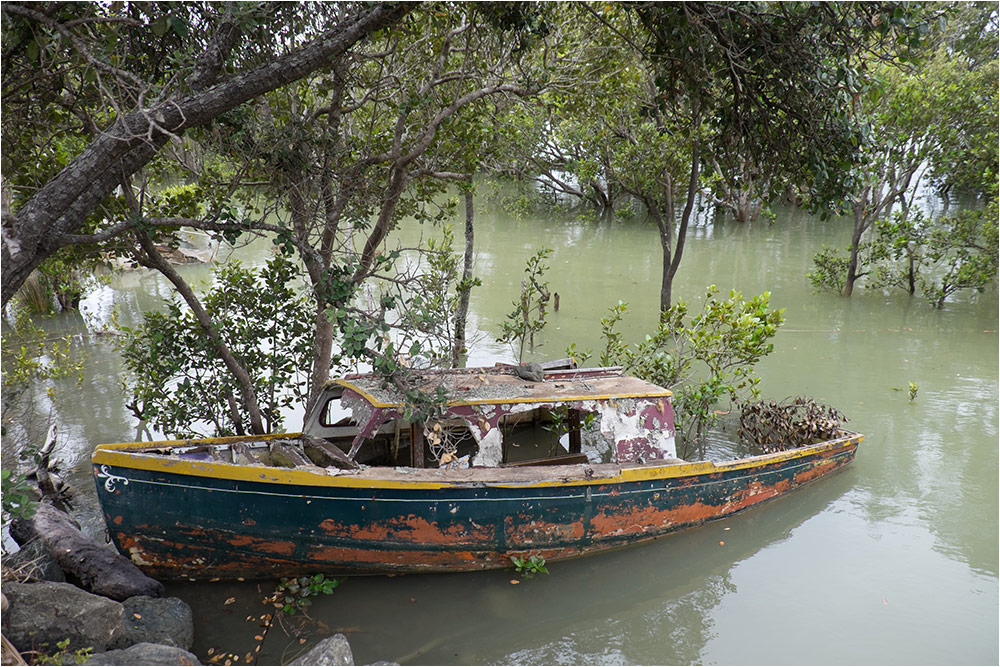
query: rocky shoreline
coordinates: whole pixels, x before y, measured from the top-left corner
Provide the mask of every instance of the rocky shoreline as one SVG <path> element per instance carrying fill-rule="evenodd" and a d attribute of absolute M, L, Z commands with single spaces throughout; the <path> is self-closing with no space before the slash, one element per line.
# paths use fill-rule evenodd
<path fill-rule="evenodd" d="M 106 587 L 95 581 L 86 586 L 96 592 L 89 592 L 68 581 L 63 563 L 68 562 L 66 553 L 52 554 L 54 541 L 36 533 L 29 539 L 20 540 L 20 550 L 3 558 L 2 612 L 3 665 L 28 664 L 23 656 L 46 656 L 46 664 L 82 665 L 202 665 L 191 651 L 195 632 L 192 609 L 180 598 L 162 597 L 163 585 L 153 580 L 152 594 L 122 593 L 123 587 L 115 586 L 115 594 L 96 594 Z M 349 641 L 341 633 L 321 640 L 311 649 L 289 664 L 295 665 L 355 665 Z M 88 548 L 97 548 L 106 556 L 120 557 L 109 548 L 91 542 Z M 40 504 L 36 525 L 52 508 Z"/>

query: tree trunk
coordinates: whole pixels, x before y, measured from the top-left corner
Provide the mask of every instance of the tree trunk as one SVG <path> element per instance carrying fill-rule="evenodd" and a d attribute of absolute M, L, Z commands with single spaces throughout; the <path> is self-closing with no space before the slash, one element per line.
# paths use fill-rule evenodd
<path fill-rule="evenodd" d="M 326 33 L 318 39 L 253 70 L 184 97 L 167 99 L 158 108 L 136 111 L 117 118 L 64 169 L 34 194 L 15 214 L 3 219 L 3 243 L 0 273 L 2 277 L 2 305 L 5 306 L 33 269 L 59 248 L 63 237 L 76 231 L 99 204 L 114 191 L 123 176 L 129 176 L 150 161 L 171 135 L 178 136 L 189 128 L 206 124 L 221 114 L 249 100 L 305 77 L 375 31 L 397 22 L 415 7 L 415 3 L 387 3 L 377 5 L 345 27 Z"/>
<path fill-rule="evenodd" d="M 471 289 L 474 246 L 474 199 L 471 184 L 465 193 L 465 246 L 463 270 L 459 291 L 459 300 L 455 318 L 455 338 L 452 351 L 452 368 L 458 368 L 460 364 L 460 358 L 466 351 L 466 328 Z"/>
<path fill-rule="evenodd" d="M 263 420 L 250 376 L 225 344 L 215 329 L 210 316 L 204 308 L 190 287 L 156 249 L 151 239 L 144 232 L 137 235 L 145 255 L 141 263 L 160 272 L 172 283 L 191 309 L 202 329 L 213 344 L 219 356 L 237 381 L 241 394 L 243 406 L 250 418 L 254 434 L 265 434 Z"/>
<path fill-rule="evenodd" d="M 865 223 L 865 208 L 864 201 L 860 204 L 855 204 L 855 218 L 849 257 L 848 272 L 842 294 L 846 297 L 851 297 L 853 293 L 856 281 L 865 273 L 858 273 L 858 258 L 861 238 L 867 226 Z"/>
<path fill-rule="evenodd" d="M 677 232 L 673 255 L 669 257 L 669 248 L 663 247 L 664 272 L 661 287 L 661 295 L 660 312 L 664 312 L 671 307 L 672 299 L 672 282 L 679 268 L 686 242 L 686 234 L 693 212 L 695 195 L 697 195 L 700 176 L 700 144 L 695 142 L 692 152 L 692 159 L 687 192 L 687 197 Z M 664 237 L 661 229 L 661 244 Z M 698 125 L 693 120 L 692 125 Z M 696 113 L 695 118 L 699 118 Z"/>
<path fill-rule="evenodd" d="M 672 219 L 665 219 L 658 213 L 657 220 L 661 244 L 662 271 L 661 276 L 660 299 L 660 313 L 664 312 L 670 308 L 672 296 L 672 282 L 673 276 L 670 271 L 672 255 L 670 242 L 669 225 L 673 224 Z"/>

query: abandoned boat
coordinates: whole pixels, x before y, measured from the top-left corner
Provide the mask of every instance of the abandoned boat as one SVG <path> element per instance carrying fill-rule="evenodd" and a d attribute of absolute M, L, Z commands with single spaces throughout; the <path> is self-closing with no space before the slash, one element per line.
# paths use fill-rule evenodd
<path fill-rule="evenodd" d="M 863 436 L 840 430 L 836 438 L 775 453 L 724 462 L 686 462 L 676 458 L 670 391 L 612 369 L 545 370 L 540 382 L 521 379 L 509 366 L 422 373 L 424 390 L 446 399 L 435 414 L 422 423 L 408 423 L 401 394 L 366 374 L 331 381 L 305 419 L 303 433 L 99 445 L 92 456 L 97 491 L 114 545 L 147 573 L 161 578 L 271 578 L 319 571 L 327 574 L 465 571 L 509 567 L 513 559 L 534 556 L 554 561 L 641 542 L 742 511 L 849 464 Z M 584 448 L 583 427 L 599 420 L 602 439 L 588 437 Z M 597 439 L 606 444 L 603 452 L 589 443 Z"/>

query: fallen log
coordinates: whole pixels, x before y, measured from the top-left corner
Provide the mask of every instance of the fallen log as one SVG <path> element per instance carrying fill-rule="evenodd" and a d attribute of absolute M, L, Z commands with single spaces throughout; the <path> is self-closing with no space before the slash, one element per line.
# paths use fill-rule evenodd
<path fill-rule="evenodd" d="M 165 590 L 161 583 L 147 576 L 128 559 L 84 535 L 76 524 L 69 516 L 46 503 L 39 503 L 32 520 L 20 522 L 16 529 L 12 526 L 11 534 L 22 546 L 33 534 L 42 540 L 64 572 L 78 579 L 82 587 L 93 593 L 119 601 L 138 595 L 161 597 Z"/>

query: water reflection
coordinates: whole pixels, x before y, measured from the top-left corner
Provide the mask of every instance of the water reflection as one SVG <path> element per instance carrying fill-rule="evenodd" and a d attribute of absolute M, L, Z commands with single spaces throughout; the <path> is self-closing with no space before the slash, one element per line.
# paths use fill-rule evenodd
<path fill-rule="evenodd" d="M 514 572 L 346 578 L 333 596 L 316 601 L 309 613 L 329 629 L 347 633 L 358 664 L 383 659 L 409 664 L 620 664 L 690 664 L 700 662 L 704 645 L 714 637 L 711 619 L 714 609 L 727 595 L 739 592 L 730 579 L 733 566 L 761 551 L 784 542 L 803 524 L 832 505 L 852 487 L 854 475 L 849 468 L 784 497 L 721 522 L 638 546 L 580 559 L 549 564 L 550 573 L 513 585 Z M 195 617 L 215 621 L 215 632 L 196 637 L 196 653 L 204 656 L 209 648 L 219 649 L 219 637 L 230 639 L 225 649 L 242 655 L 253 649 L 256 625 L 244 619 L 261 614 L 260 602 L 270 585 L 242 584 L 170 584 L 168 593 L 194 602 Z M 308 646 L 272 629 L 262 659 L 286 658 Z M 232 610 L 217 620 L 220 606 Z M 230 596 L 239 598 L 235 604 L 223 605 Z"/>

